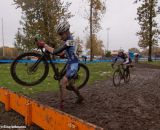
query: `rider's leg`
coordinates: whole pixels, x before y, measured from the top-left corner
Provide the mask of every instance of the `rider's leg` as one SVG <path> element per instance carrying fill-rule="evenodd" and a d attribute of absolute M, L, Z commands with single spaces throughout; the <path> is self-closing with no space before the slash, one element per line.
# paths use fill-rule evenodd
<path fill-rule="evenodd" d="M 64 104 L 64 98 L 66 94 L 65 94 L 67 83 L 68 85 L 68 80 L 66 76 L 64 76 L 60 81 L 60 98 L 61 106 L 59 107 L 63 108 Z"/>
<path fill-rule="evenodd" d="M 70 83 L 69 84 L 71 85 L 72 89 L 77 96 L 78 98 L 77 100 L 76 103 L 81 103 L 83 101 L 83 98 L 78 89 L 77 90 L 75 84 L 71 83 L 72 82 L 72 79 L 71 78 L 77 73 L 78 70 L 78 63 L 72 64 L 69 66 L 69 69 L 67 71 L 66 75 L 68 77 L 68 81 L 69 79 L 71 80 L 69 81 Z M 71 84 L 70 83 L 71 83 Z"/>
<path fill-rule="evenodd" d="M 82 102 L 84 99 L 82 95 L 80 93 L 78 89 L 74 86 L 73 85 L 73 90 L 75 94 L 76 94 L 78 98 L 75 103 L 82 103 Z"/>

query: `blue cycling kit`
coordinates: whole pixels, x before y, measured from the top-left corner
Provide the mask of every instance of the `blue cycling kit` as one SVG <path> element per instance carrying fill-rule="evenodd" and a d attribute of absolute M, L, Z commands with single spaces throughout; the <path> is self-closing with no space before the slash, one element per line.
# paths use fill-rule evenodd
<path fill-rule="evenodd" d="M 54 50 L 53 54 L 57 54 L 63 52 L 61 51 L 65 51 L 66 56 L 68 60 L 67 63 L 68 64 L 67 67 L 66 77 L 69 79 L 75 75 L 78 70 L 78 66 L 79 62 L 78 58 L 76 54 L 76 48 L 77 50 L 76 46 L 77 47 L 74 41 L 72 36 L 70 35 L 66 40 L 64 43 L 64 45 L 63 45 L 59 48 L 55 50 Z"/>
<path fill-rule="evenodd" d="M 133 62 L 132 61 L 131 59 L 127 54 L 123 53 L 122 55 L 117 55 L 117 56 L 114 60 L 114 64 L 119 58 L 123 59 L 123 63 L 125 64 L 129 64 Z"/>
<path fill-rule="evenodd" d="M 68 46 L 67 47 L 65 50 L 65 53 L 67 57 L 68 61 L 66 62 L 69 64 L 76 63 L 80 62 L 79 61 L 76 55 L 76 45 L 74 41 L 72 36 L 69 36 L 65 42 L 64 44 Z"/>

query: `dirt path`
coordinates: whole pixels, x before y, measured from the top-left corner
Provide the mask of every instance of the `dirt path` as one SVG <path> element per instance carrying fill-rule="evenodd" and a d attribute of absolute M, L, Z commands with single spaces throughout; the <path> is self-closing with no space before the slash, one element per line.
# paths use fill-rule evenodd
<path fill-rule="evenodd" d="M 64 111 L 87 121 L 95 124 L 102 127 L 106 130 L 160 130 L 160 69 L 151 65 L 143 65 L 139 65 L 132 69 L 131 76 L 131 82 L 127 84 L 123 84 L 119 87 L 113 87 L 111 79 L 104 81 L 99 82 L 95 82 L 93 86 L 86 86 L 81 92 L 85 99 L 84 103 L 80 105 L 74 103 L 75 101 L 75 95 L 69 91 L 67 94 Z M 42 103 L 59 109 L 59 94 L 50 92 L 39 94 L 34 98 Z M 7 118 L 7 113 L 5 113 L 5 118 Z M 3 120 L 0 116 L 0 122 Z"/>

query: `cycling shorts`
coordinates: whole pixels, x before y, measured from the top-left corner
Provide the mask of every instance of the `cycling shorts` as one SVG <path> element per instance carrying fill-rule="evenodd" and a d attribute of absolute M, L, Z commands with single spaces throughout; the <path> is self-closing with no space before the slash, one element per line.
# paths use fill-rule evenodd
<path fill-rule="evenodd" d="M 68 64 L 67 67 L 66 76 L 68 79 L 69 80 L 70 79 L 77 73 L 78 69 L 78 64 L 80 63 L 71 63 L 73 64 Z"/>

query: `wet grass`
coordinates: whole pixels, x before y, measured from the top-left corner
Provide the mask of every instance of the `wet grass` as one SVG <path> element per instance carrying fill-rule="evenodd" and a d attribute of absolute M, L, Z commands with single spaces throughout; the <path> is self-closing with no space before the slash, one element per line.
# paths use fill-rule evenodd
<path fill-rule="evenodd" d="M 10 74 L 10 64 L 0 64 L 0 87 L 5 87 L 13 91 L 27 95 L 33 95 L 41 92 L 48 91 L 57 91 L 58 89 L 58 82 L 53 78 L 54 76 L 54 74 L 51 67 L 48 75 L 46 79 L 41 83 L 35 86 L 31 87 L 25 87 L 18 84 L 13 80 Z M 92 84 L 96 81 L 104 80 L 111 76 L 112 75 L 112 71 L 110 63 L 96 63 L 94 64 L 87 64 L 88 67 L 90 72 L 90 76 L 88 84 Z M 21 71 L 23 76 L 23 69 L 21 70 L 21 69 L 19 70 L 21 74 Z M 63 65 L 59 65 L 60 69 Z"/>

